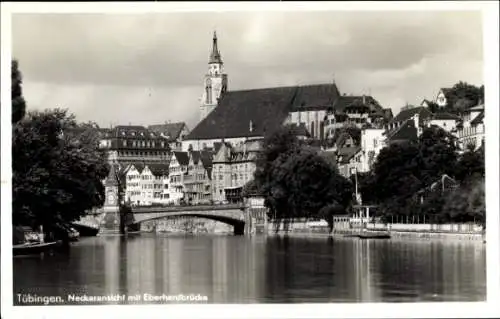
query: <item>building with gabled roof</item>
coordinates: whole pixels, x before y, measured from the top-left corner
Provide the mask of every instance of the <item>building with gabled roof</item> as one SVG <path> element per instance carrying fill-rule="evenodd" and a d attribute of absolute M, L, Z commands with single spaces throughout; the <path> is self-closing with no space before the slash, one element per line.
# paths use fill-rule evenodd
<path fill-rule="evenodd" d="M 255 171 L 257 155 L 261 148 L 260 141 L 254 140 L 244 142 L 234 146 L 228 143 L 222 143 L 217 151 L 214 155 L 212 162 L 212 197 L 215 202 L 237 201 L 241 195 L 242 188 L 248 182 L 253 179 L 253 175 Z"/>
<path fill-rule="evenodd" d="M 169 166 L 169 173 L 168 196 L 168 202 L 175 204 L 180 204 L 180 201 L 185 198 L 185 192 L 184 177 L 188 174 L 189 156 L 188 152 L 183 152 L 173 151 L 170 159 Z"/>
<path fill-rule="evenodd" d="M 187 172 L 184 178 L 185 193 L 188 199 L 188 203 L 194 204 L 198 204 L 202 203 L 206 204 L 212 202 L 211 179 L 212 162 L 213 154 L 211 151 L 191 151 L 189 154 L 189 160 Z"/>
<path fill-rule="evenodd" d="M 449 93 L 453 90 L 450 88 L 441 88 L 438 93 L 436 97 L 435 103 L 441 108 L 444 108 L 447 104 L 449 96 Z"/>
<path fill-rule="evenodd" d="M 437 112 L 439 113 L 434 113 L 431 117 L 426 119 L 425 124 L 426 122 L 426 126 L 437 126 L 446 131 L 450 133 L 455 134 L 457 133 L 457 125 L 460 121 L 460 117 L 456 115 L 446 112 Z"/>

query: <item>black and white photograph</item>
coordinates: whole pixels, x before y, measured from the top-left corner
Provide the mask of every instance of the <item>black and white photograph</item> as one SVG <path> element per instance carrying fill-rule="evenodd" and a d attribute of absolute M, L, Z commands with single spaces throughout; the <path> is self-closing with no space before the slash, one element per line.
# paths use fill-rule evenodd
<path fill-rule="evenodd" d="M 382 7 L 361 3 L 306 3 L 171 3 L 81 3 L 22 5 L 2 3 L 2 195 L 1 232 L 2 318 L 147 317 L 152 308 L 158 317 L 220 318 L 321 316 L 387 317 L 393 305 L 396 316 L 425 317 L 498 314 L 493 299 L 499 297 L 498 112 L 498 2 L 448 2 L 419 4 L 380 2 Z"/>

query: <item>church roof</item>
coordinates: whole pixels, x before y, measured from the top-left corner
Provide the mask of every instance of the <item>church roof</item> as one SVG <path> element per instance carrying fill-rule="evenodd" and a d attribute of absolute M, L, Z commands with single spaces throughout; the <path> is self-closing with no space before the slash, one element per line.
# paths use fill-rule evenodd
<path fill-rule="evenodd" d="M 326 109 L 333 106 L 334 102 L 339 96 L 338 90 L 335 84 L 322 84 L 317 85 L 282 87 L 237 91 L 228 91 L 222 95 L 217 107 L 193 129 L 186 139 L 190 140 L 205 139 L 213 139 L 237 137 L 254 137 L 263 136 L 281 126 L 290 111 L 307 108 Z"/>

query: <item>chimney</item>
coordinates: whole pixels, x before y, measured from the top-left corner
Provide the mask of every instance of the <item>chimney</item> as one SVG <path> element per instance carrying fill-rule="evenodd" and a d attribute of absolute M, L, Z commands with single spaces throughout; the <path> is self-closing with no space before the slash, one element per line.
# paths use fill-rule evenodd
<path fill-rule="evenodd" d="M 363 104 L 366 104 L 366 98 L 364 94 L 363 93 L 362 100 Z"/>

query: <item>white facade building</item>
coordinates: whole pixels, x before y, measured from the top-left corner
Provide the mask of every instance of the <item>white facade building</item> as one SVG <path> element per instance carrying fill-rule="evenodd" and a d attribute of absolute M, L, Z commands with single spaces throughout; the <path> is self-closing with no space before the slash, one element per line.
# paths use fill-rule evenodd
<path fill-rule="evenodd" d="M 462 117 L 462 121 L 457 127 L 457 133 L 460 146 L 463 151 L 470 147 L 477 149 L 483 145 L 485 136 L 484 115 L 484 104 L 480 104 L 480 105 L 470 108 L 466 111 Z"/>
<path fill-rule="evenodd" d="M 173 152 L 170 160 L 169 167 L 169 174 L 168 197 L 168 203 L 177 204 L 184 198 L 185 192 L 184 181 L 184 177 L 187 173 L 187 170 L 189 161 L 188 152 Z"/>
<path fill-rule="evenodd" d="M 385 130 L 381 129 L 363 129 L 361 132 L 361 163 L 358 172 L 366 172 L 370 171 L 377 157 L 380 152 L 385 146 L 385 139 L 384 134 Z"/>

